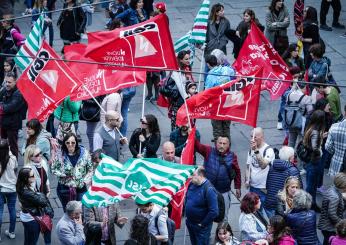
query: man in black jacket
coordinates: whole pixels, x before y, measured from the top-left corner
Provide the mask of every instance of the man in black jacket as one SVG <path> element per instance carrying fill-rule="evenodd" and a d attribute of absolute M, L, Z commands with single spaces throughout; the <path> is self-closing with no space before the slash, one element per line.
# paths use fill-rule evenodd
<path fill-rule="evenodd" d="M 22 113 L 25 108 L 25 102 L 21 94 L 16 86 L 16 75 L 12 72 L 8 72 L 4 80 L 5 84 L 5 88 L 0 91 L 0 113 L 2 113 L 1 126 L 1 138 L 7 138 L 9 143 L 12 154 L 18 157 L 18 131 L 22 126 Z"/>

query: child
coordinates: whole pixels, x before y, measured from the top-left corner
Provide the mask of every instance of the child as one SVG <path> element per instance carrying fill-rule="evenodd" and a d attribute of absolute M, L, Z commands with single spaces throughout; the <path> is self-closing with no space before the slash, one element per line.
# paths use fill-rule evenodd
<path fill-rule="evenodd" d="M 237 245 L 241 243 L 234 237 L 230 224 L 227 222 L 223 222 L 218 225 L 218 226 L 215 233 L 215 244 L 218 245 Z"/>
<path fill-rule="evenodd" d="M 290 231 L 288 226 L 287 226 L 285 221 L 283 217 L 279 215 L 274 215 L 274 216 L 270 218 L 269 222 L 270 224 L 268 228 L 268 231 L 270 235 L 268 237 L 269 244 L 278 245 L 295 245 L 296 243 L 292 236 L 290 235 Z"/>
<path fill-rule="evenodd" d="M 336 231 L 337 235 L 335 236 L 331 236 L 329 240 L 329 243 L 332 245 L 342 245 L 346 244 L 346 219 L 343 219 L 337 223 L 336 227 Z"/>
<path fill-rule="evenodd" d="M 197 84 L 191 81 L 187 81 L 185 86 L 187 95 L 189 96 L 187 97 L 191 97 L 196 94 L 197 94 Z"/>

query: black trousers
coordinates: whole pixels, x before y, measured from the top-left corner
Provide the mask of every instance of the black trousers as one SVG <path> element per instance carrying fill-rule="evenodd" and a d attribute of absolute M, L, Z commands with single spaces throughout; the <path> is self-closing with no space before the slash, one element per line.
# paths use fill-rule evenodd
<path fill-rule="evenodd" d="M 1 132 L 1 137 L 8 140 L 8 143 L 11 151 L 13 155 L 17 157 L 18 158 L 19 147 L 18 146 L 18 129 L 3 129 L 2 127 Z"/>
<path fill-rule="evenodd" d="M 330 5 L 332 6 L 333 10 L 333 24 L 337 24 L 339 22 L 339 18 L 341 10 L 341 4 L 340 0 L 333 0 L 330 2 L 329 2 L 326 0 L 322 0 L 321 4 L 320 13 L 320 23 L 321 25 L 325 25 L 326 23 L 326 17 L 328 13 Z"/>

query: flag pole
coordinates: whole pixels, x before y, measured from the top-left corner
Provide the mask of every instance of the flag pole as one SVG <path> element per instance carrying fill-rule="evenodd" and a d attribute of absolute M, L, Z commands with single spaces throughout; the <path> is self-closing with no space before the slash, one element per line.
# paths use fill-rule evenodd
<path fill-rule="evenodd" d="M 191 124 L 189 112 L 186 100 L 184 97 L 184 103 L 185 107 L 188 120 L 188 125 L 190 129 L 192 129 Z"/>
<path fill-rule="evenodd" d="M 106 115 L 106 111 L 104 109 L 96 99 L 95 97 L 87 87 L 84 83 L 82 86 L 88 93 L 99 107 Z M 121 138 L 125 138 L 121 133 L 119 129 L 118 128 L 118 127 L 115 128 L 116 130 L 119 134 Z"/>
<path fill-rule="evenodd" d="M 200 91 L 200 87 L 202 76 L 202 71 L 205 61 L 204 57 L 204 53 L 205 49 L 203 49 L 202 54 L 200 68 L 200 72 L 198 82 L 198 92 Z"/>
<path fill-rule="evenodd" d="M 143 91 L 142 102 L 142 106 L 141 119 L 145 118 L 144 117 L 145 103 L 146 85 L 147 84 L 143 84 Z M 141 154 L 142 146 L 142 142 L 140 142 L 139 149 L 139 154 Z"/>

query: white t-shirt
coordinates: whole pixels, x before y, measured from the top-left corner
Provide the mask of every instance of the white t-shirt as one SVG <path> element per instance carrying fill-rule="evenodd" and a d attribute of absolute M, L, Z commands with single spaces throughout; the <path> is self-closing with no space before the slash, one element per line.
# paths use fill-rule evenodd
<path fill-rule="evenodd" d="M 260 167 L 253 150 L 251 150 L 251 151 L 248 155 L 247 161 L 247 165 L 250 165 L 250 186 L 257 188 L 265 189 L 266 187 L 266 181 L 270 166 L 268 165 L 267 167 L 263 169 Z M 258 149 L 259 151 L 259 155 L 260 155 L 266 160 L 272 162 L 275 158 L 275 154 L 273 149 L 272 148 L 268 148 L 265 153 L 264 157 L 264 152 L 265 150 L 269 145 L 265 143 L 262 147 Z"/>

